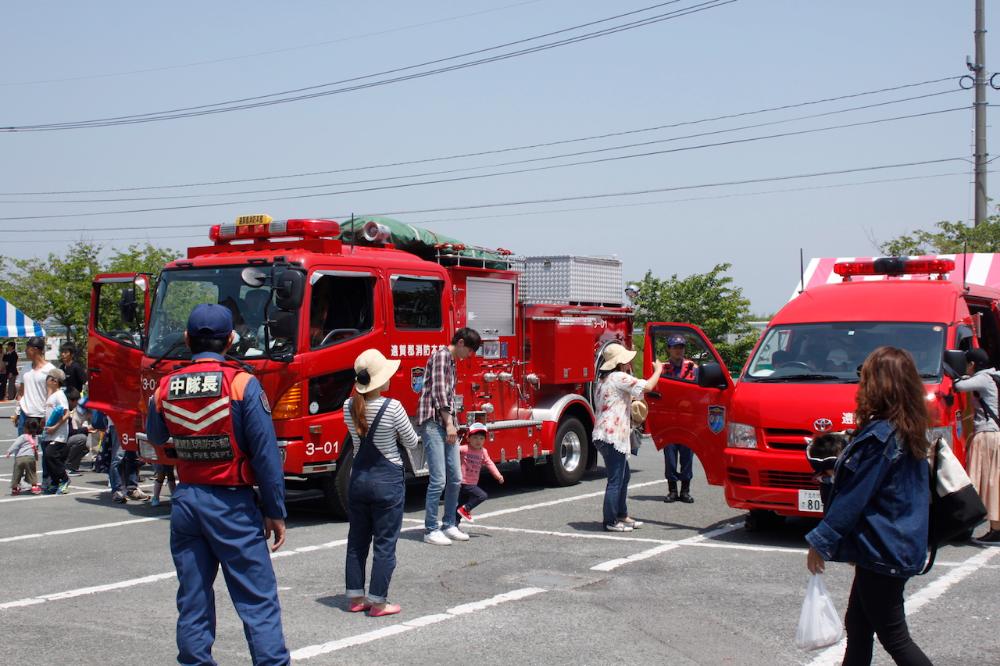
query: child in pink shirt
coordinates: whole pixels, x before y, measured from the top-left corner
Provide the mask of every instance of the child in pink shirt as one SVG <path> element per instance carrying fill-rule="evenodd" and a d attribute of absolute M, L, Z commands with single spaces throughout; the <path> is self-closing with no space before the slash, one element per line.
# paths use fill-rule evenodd
<path fill-rule="evenodd" d="M 473 423 L 469 428 L 467 445 L 460 445 L 462 476 L 456 519 L 456 526 L 463 518 L 474 523 L 471 511 L 477 506 L 487 499 L 488 495 L 478 485 L 481 468 L 485 465 L 492 475 L 500 484 L 504 484 L 504 478 L 484 448 L 485 441 L 488 430 L 484 423 Z"/>

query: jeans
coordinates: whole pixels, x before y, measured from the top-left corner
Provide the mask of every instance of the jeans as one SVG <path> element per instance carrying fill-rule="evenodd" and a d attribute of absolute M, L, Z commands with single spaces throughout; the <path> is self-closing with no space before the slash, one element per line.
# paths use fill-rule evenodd
<path fill-rule="evenodd" d="M 452 445 L 446 444 L 446 433 L 445 428 L 433 421 L 428 421 L 421 425 L 421 436 L 425 448 L 429 477 L 426 499 L 425 526 L 426 531 L 430 532 L 441 528 L 446 529 L 455 525 L 455 517 L 458 504 L 458 496 L 461 484 L 461 461 L 458 443 Z M 438 520 L 439 502 L 443 491 L 444 495 L 444 514 L 440 524 Z"/>
<path fill-rule="evenodd" d="M 458 502 L 470 512 L 488 498 L 488 494 L 477 485 L 471 484 L 461 484 Z M 461 517 L 456 510 L 455 521 L 456 525 L 461 522 Z"/>
<path fill-rule="evenodd" d="M 116 431 L 112 428 L 108 430 L 105 440 L 105 444 L 111 443 L 111 463 L 108 473 L 112 493 L 119 492 L 126 492 L 139 486 L 137 453 L 123 449 Z M 123 488 L 123 476 L 125 488 Z"/>
<path fill-rule="evenodd" d="M 346 553 L 345 580 L 347 595 L 351 597 L 365 597 L 365 569 L 370 546 L 373 551 L 371 577 L 367 598 L 374 603 L 385 603 L 391 578 L 396 565 L 396 545 L 401 530 L 404 510 L 405 484 L 403 468 L 382 458 L 381 453 L 374 453 L 383 460 L 360 470 L 356 465 L 352 470 L 348 496 L 349 531 Z"/>
<path fill-rule="evenodd" d="M 628 516 L 627 505 L 628 484 L 630 479 L 630 469 L 626 455 L 616 450 L 612 444 L 597 440 L 594 444 L 600 451 L 604 460 L 607 476 L 607 484 L 603 504 L 603 519 L 606 526 L 613 525 Z"/>
<path fill-rule="evenodd" d="M 847 647 L 843 665 L 848 666 L 870 665 L 873 654 L 873 633 L 877 635 L 881 644 L 897 664 L 909 666 L 930 666 L 931 662 L 909 636 L 903 603 L 903 590 L 908 579 L 883 575 L 856 565 L 854 579 L 845 618 L 845 625 L 847 636 Z"/>
<path fill-rule="evenodd" d="M 665 478 L 670 481 L 690 481 L 693 476 L 692 470 L 693 464 L 693 453 L 691 449 L 681 444 L 669 444 L 664 448 L 665 466 Z"/>

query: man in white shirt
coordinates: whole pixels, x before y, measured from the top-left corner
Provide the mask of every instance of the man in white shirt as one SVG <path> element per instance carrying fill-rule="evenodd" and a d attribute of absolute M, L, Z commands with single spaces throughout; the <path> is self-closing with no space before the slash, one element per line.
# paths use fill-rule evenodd
<path fill-rule="evenodd" d="M 46 382 L 49 371 L 55 367 L 44 358 L 45 343 L 42 337 L 32 337 L 27 341 L 26 354 L 31 364 L 31 369 L 18 376 L 17 381 L 17 396 L 20 416 L 17 422 L 18 428 L 18 434 L 23 434 L 24 424 L 27 419 L 36 419 L 41 427 L 45 414 L 45 404 L 48 397 Z"/>

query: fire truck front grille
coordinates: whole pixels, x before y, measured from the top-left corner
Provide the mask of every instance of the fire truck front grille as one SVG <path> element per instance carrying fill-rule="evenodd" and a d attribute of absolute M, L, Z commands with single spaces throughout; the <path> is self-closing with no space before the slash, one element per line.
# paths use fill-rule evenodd
<path fill-rule="evenodd" d="M 750 485 L 751 481 L 749 472 L 747 469 L 730 467 L 727 470 L 730 482 L 739 485 Z"/>
<path fill-rule="evenodd" d="M 783 471 L 762 471 L 761 476 L 762 486 L 779 488 L 800 489 L 817 489 L 818 485 L 813 479 L 812 473 L 787 472 Z"/>
<path fill-rule="evenodd" d="M 807 430 L 785 429 L 765 429 L 765 438 L 767 447 L 772 449 L 804 451 L 806 447 L 805 437 L 815 437 L 815 433 Z"/>

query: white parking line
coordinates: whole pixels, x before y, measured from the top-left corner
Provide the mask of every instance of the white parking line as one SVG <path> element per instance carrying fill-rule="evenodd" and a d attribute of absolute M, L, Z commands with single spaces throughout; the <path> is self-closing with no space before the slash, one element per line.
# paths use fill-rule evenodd
<path fill-rule="evenodd" d="M 364 644 L 442 622 L 502 604 L 527 598 L 545 592 L 543 588 L 528 587 L 515 590 L 497 595 L 490 598 L 453 607 L 443 613 L 424 616 L 368 632 L 294 650 L 291 654 L 291 658 L 298 661 Z"/>
<path fill-rule="evenodd" d="M 1000 548 L 989 548 L 965 560 L 964 563 L 936 579 L 907 598 L 905 602 L 906 614 L 909 616 L 916 613 L 925 606 L 943 595 L 952 587 L 983 567 L 989 560 L 1000 553 Z M 846 638 L 837 644 L 826 649 L 810 662 L 808 666 L 833 666 L 842 662 L 846 646 Z"/>
<path fill-rule="evenodd" d="M 0 538 L 0 544 L 31 539 L 84 532 L 101 529 L 117 527 L 162 520 L 169 520 L 169 516 L 158 516 L 106 523 L 65 529 Z"/>
<path fill-rule="evenodd" d="M 62 497 L 62 498 L 76 495 L 97 494 L 111 491 L 106 486 L 99 489 L 85 489 L 77 490 L 71 485 L 69 491 L 64 495 L 52 494 L 48 495 L 44 494 L 13 497 L 4 499 L 0 499 L 0 503 L 17 502 L 25 502 L 35 500 L 49 499 Z M 151 488 L 152 484 L 140 484 L 138 488 Z"/>
<path fill-rule="evenodd" d="M 603 490 L 593 492 L 524 506 L 498 510 L 475 515 L 476 520 L 494 517 L 527 510 L 542 508 L 593 497 L 603 496 L 606 492 Z M 666 483 L 666 479 L 659 480 L 630 485 L 629 490 L 639 488 Z"/>
<path fill-rule="evenodd" d="M 720 536 L 741 528 L 741 524 L 731 524 L 696 536 L 662 545 L 622 558 L 617 558 L 592 566 L 590 570 L 608 572 L 627 564 L 647 559 L 680 547 L 684 545 L 690 545 Z"/>

